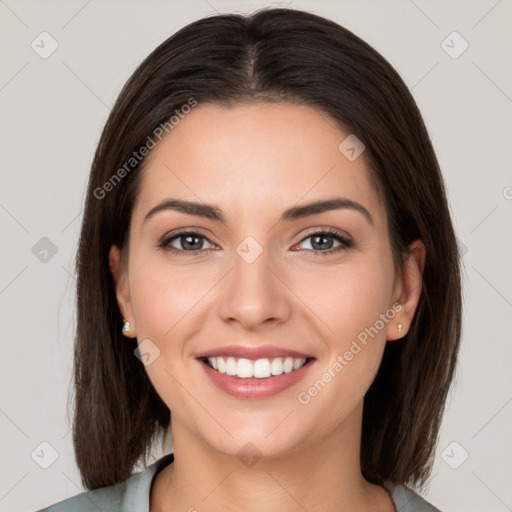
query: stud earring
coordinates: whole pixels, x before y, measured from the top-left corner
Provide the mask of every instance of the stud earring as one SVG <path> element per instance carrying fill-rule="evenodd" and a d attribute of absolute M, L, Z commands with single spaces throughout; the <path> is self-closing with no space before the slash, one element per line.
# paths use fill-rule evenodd
<path fill-rule="evenodd" d="M 401 323 L 398 323 L 398 333 L 401 334 L 402 330 L 403 327 Z"/>
<path fill-rule="evenodd" d="M 122 331 L 123 335 L 127 336 L 129 332 L 130 328 L 130 322 L 129 322 L 123 318 L 123 324 Z"/>

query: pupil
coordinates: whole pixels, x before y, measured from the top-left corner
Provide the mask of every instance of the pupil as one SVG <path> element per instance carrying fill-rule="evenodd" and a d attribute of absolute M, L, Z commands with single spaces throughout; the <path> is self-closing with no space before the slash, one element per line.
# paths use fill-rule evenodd
<path fill-rule="evenodd" d="M 185 249 L 200 249 L 202 245 L 202 241 L 201 241 L 200 237 L 199 237 L 192 235 L 186 235 L 182 237 L 182 241 L 185 240 L 185 244 L 182 244 Z M 195 243 L 191 242 L 189 245 L 189 240 L 194 240 L 197 242 Z"/>
<path fill-rule="evenodd" d="M 313 237 L 313 244 L 312 244 L 314 248 L 324 249 L 326 248 L 328 249 L 332 247 L 332 238 L 333 237 L 320 235 L 321 236 L 317 236 Z M 317 240 L 322 240 L 323 242 L 317 243 Z M 329 238 L 331 241 L 331 243 L 328 242 Z M 327 239 L 327 244 L 324 243 Z M 317 245 L 320 247 L 315 247 L 315 245 Z M 327 245 L 328 247 L 325 246 Z"/>

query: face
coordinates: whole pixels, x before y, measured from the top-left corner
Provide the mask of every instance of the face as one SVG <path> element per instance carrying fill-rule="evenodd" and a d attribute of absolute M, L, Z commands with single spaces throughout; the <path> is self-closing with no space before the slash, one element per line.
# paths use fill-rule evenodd
<path fill-rule="evenodd" d="M 249 441 L 264 456 L 273 457 L 360 429 L 362 401 L 378 369 L 386 341 L 402 337 L 408 329 L 420 293 L 418 264 L 406 264 L 405 278 L 398 278 L 393 265 L 386 212 L 370 178 L 364 156 L 349 159 L 338 147 L 347 136 L 330 118 L 311 107 L 283 104 L 245 105 L 229 108 L 201 103 L 186 116 L 149 155 L 131 219 L 127 268 L 120 266 L 118 248 L 112 247 L 110 258 L 120 308 L 148 361 L 145 368 L 155 388 L 172 412 L 172 425 L 220 453 L 235 455 Z M 308 204 L 333 200 L 327 206 L 305 209 Z M 198 203 L 187 209 L 174 200 Z"/>

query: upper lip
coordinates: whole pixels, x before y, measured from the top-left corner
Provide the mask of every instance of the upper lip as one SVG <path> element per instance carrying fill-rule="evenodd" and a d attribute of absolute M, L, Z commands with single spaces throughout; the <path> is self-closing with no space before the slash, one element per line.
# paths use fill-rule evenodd
<path fill-rule="evenodd" d="M 228 346 L 218 347 L 195 355 L 198 359 L 218 356 L 225 357 L 244 358 L 252 360 L 267 358 L 290 357 L 298 359 L 301 358 L 311 358 L 312 356 L 301 352 L 281 347 L 269 345 L 260 346 L 240 345 L 230 345 Z"/>

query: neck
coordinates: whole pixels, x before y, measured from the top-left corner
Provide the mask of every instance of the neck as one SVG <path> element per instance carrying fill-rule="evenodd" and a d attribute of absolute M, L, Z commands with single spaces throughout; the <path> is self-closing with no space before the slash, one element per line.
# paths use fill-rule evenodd
<path fill-rule="evenodd" d="M 373 511 L 386 512 L 396 510 L 387 491 L 366 481 L 361 474 L 359 458 L 360 444 L 360 421 L 350 425 L 346 425 L 316 443 L 310 443 L 278 457 L 245 458 L 222 454 L 205 445 L 181 423 L 175 420 L 171 426 L 174 448 L 174 462 L 159 473 L 155 481 L 151 499 L 151 512 L 198 511 L 204 509 L 214 512 L 238 511 L 255 512 L 260 510 L 287 512 L 306 510 L 310 512 L 330 510 Z"/>

